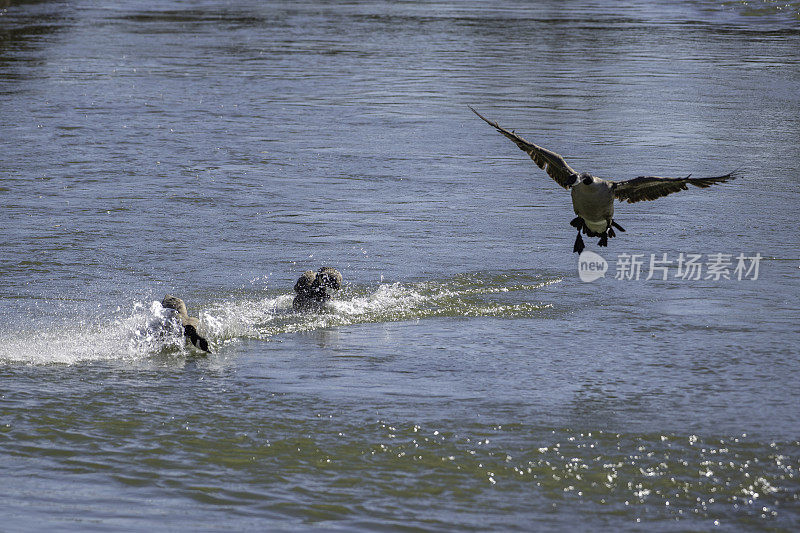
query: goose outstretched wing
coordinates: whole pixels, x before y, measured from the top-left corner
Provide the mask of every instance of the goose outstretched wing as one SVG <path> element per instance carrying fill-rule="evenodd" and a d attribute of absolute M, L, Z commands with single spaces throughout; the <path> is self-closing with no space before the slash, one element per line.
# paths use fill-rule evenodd
<path fill-rule="evenodd" d="M 545 170 L 549 176 L 561 186 L 567 189 L 575 183 L 577 178 L 577 172 L 569 166 L 561 155 L 541 147 L 526 140 L 517 134 L 502 127 L 496 122 L 491 121 L 479 113 L 470 106 L 469 108 L 479 117 L 493 127 L 499 132 L 512 141 L 522 150 L 528 154 L 531 158 L 540 168 Z"/>
<path fill-rule="evenodd" d="M 695 178 L 688 176 L 684 178 L 675 178 L 651 176 L 641 176 L 630 180 L 613 182 L 613 191 L 616 199 L 630 203 L 641 201 L 653 200 L 681 190 L 687 190 L 689 184 L 701 188 L 706 188 L 716 183 L 726 182 L 735 178 L 734 171 L 725 175 L 713 177 Z"/>

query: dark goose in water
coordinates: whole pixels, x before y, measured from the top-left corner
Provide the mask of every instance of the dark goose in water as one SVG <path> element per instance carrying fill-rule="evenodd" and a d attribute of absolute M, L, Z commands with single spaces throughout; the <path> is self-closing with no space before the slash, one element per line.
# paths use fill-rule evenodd
<path fill-rule="evenodd" d="M 316 272 L 309 270 L 303 273 L 297 281 L 294 287 L 296 295 L 293 301 L 293 308 L 298 311 L 321 310 L 324 303 L 331 299 L 334 293 L 340 288 L 343 281 L 342 274 L 336 269 L 332 267 L 322 267 Z"/>

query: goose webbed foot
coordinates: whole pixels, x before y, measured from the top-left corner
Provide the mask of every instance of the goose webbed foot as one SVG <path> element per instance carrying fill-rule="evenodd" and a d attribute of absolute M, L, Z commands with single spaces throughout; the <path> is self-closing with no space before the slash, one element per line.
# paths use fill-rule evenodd
<path fill-rule="evenodd" d="M 583 220 L 578 216 L 573 219 L 570 223 L 570 225 L 580 230 L 583 226 Z"/>
<path fill-rule="evenodd" d="M 578 232 L 576 238 L 573 249 L 573 252 L 576 253 L 580 254 L 585 248 L 585 246 L 582 238 L 580 232 Z"/>
<path fill-rule="evenodd" d="M 609 238 L 614 238 L 616 235 L 612 227 L 608 226 L 610 227 L 607 230 L 607 234 Z"/>
<path fill-rule="evenodd" d="M 617 229 L 622 232 L 623 232 L 627 231 L 614 221 L 612 219 L 611 224 L 611 225 Z"/>
<path fill-rule="evenodd" d="M 607 247 L 608 243 L 607 238 L 608 238 L 607 234 L 604 233 L 598 242 L 598 246 L 603 247 Z"/>

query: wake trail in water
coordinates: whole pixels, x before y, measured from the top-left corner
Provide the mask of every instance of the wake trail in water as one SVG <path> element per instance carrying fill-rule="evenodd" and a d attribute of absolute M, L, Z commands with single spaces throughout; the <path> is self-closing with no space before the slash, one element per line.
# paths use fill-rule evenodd
<path fill-rule="evenodd" d="M 267 340 L 278 335 L 364 323 L 405 321 L 439 317 L 492 317 L 512 319 L 519 318 L 547 317 L 553 313 L 551 305 L 535 299 L 537 291 L 562 280 L 521 273 L 463 274 L 444 281 L 382 283 L 372 286 L 346 286 L 337 299 L 327 302 L 323 311 L 316 313 L 297 313 L 292 310 L 293 294 L 259 294 L 252 297 L 238 296 L 208 304 L 199 311 L 200 329 L 208 338 L 213 353 L 224 349 L 225 345 L 245 339 Z M 154 356 L 183 357 L 202 354 L 185 342 L 180 327 L 157 301 L 135 302 L 128 310 L 120 308 L 106 318 L 56 319 L 45 327 L 15 329 L 0 333 L 0 363 L 49 364 L 72 364 L 89 361 L 144 360 Z"/>

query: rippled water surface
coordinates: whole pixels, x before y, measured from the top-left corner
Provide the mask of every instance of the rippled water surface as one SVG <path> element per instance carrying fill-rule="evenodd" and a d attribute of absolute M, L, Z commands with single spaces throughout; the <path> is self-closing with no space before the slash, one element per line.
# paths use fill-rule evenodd
<path fill-rule="evenodd" d="M 3 527 L 13 531 L 330 529 L 511 530 L 798 530 L 800 526 L 800 241 L 795 214 L 800 197 L 800 6 L 795 2 L 620 2 L 611 10 L 605 2 L 198 2 L 0 2 L 0 466 Z M 570 198 L 517 148 L 472 114 L 467 105 L 566 158 L 575 169 L 609 177 L 716 175 L 738 168 L 742 178 L 706 190 L 694 189 L 653 202 L 617 205 L 615 218 L 625 229 L 603 249 L 586 239 L 610 264 L 605 277 L 586 284 L 578 277 Z M 300 272 L 335 265 L 345 276 L 343 291 L 322 313 L 293 313 L 292 287 Z M 212 345 L 209 356 L 151 328 L 166 292 L 182 297 Z M 731 254 L 730 279 L 675 277 L 679 254 Z M 621 253 L 644 258 L 640 279 L 621 279 Z M 739 255 L 761 257 L 757 279 L 732 272 Z M 672 260 L 669 279 L 647 275 L 651 258 Z"/>

